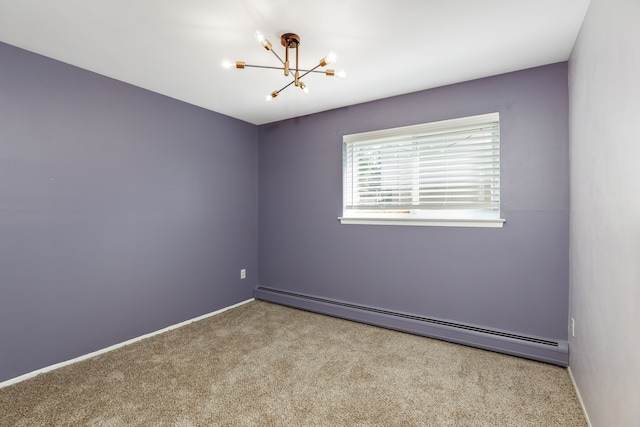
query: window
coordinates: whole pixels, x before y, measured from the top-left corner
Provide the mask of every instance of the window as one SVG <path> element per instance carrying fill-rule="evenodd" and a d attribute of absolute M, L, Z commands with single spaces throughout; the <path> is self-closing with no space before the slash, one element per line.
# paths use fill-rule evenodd
<path fill-rule="evenodd" d="M 504 220 L 500 219 L 500 129 L 498 112 L 483 115 L 343 136 L 343 216 L 339 218 L 342 223 L 417 225 L 476 226 L 502 227 Z"/>

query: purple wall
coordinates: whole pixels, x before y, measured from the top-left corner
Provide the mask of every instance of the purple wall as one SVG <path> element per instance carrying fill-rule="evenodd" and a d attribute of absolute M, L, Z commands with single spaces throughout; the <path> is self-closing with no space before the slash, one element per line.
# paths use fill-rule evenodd
<path fill-rule="evenodd" d="M 555 339 L 567 339 L 569 204 L 567 63 L 561 63 L 416 93 L 260 126 L 259 215 L 259 281 L 262 286 L 386 309 L 474 324 Z M 337 220 L 342 208 L 341 148 L 343 134 L 367 131 L 486 113 L 500 111 L 501 125 L 501 161 L 502 215 L 507 221 L 503 229 L 342 225 Z"/>
<path fill-rule="evenodd" d="M 257 127 L 0 43 L 0 381 L 141 335 L 250 298 L 257 281 L 258 172 Z M 239 281 L 239 269 L 248 269 L 248 280 Z"/>

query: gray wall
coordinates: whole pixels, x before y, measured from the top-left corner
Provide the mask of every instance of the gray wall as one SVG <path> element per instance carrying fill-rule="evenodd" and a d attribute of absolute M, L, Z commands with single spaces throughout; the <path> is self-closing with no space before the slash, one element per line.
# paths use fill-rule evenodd
<path fill-rule="evenodd" d="M 640 116 L 640 28 L 637 23 L 640 12 L 640 3 L 636 0 L 591 0 L 589 9 L 570 59 L 571 203 L 571 273 L 570 312 L 575 321 L 575 337 L 570 339 L 570 366 L 593 427 L 616 426 L 640 426 L 640 245 L 640 140 L 637 127 Z"/>
<path fill-rule="evenodd" d="M 567 339 L 569 214 L 568 132 L 568 98 L 567 63 L 561 63 L 421 92 L 260 126 L 259 215 L 259 285 L 288 291 L 416 314 L 436 317 L 556 339 Z M 507 221 L 503 229 L 342 225 L 335 219 L 341 215 L 341 157 L 342 135 L 353 133 L 485 113 L 496 111 L 501 115 L 501 160 L 502 216 Z"/>
<path fill-rule="evenodd" d="M 257 281 L 257 130 L 255 126 L 158 95 L 0 43 L 0 381 L 61 361 L 87 353 L 250 298 Z M 239 269 L 248 268 L 248 280 L 239 281 Z"/>

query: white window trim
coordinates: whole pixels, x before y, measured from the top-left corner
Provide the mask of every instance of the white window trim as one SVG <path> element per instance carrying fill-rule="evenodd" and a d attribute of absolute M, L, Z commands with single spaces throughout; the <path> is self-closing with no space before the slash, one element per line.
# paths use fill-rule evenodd
<path fill-rule="evenodd" d="M 430 226 L 459 227 L 469 227 L 502 228 L 506 220 L 502 218 L 444 218 L 406 217 L 377 215 L 367 216 L 352 215 L 337 217 L 341 224 L 372 225 Z M 472 125 L 485 122 L 494 119 L 499 119 L 499 113 L 490 113 L 470 117 L 466 117 L 397 128 L 386 129 L 347 135 L 343 135 L 343 143 L 392 136 L 414 132 L 427 131 L 436 131 L 440 129 L 446 129 L 461 123 Z"/>
<path fill-rule="evenodd" d="M 424 131 L 436 131 L 442 129 L 446 129 L 460 124 L 471 125 L 484 123 L 488 121 L 494 120 L 499 118 L 499 113 L 489 113 L 480 115 L 450 119 L 439 121 L 399 127 L 351 134 L 343 136 L 343 141 L 348 142 L 402 135 L 409 133 L 418 133 Z"/>
<path fill-rule="evenodd" d="M 430 226 L 453 227 L 473 227 L 496 228 L 502 228 L 506 220 L 504 219 L 446 219 L 398 218 L 369 217 L 337 217 L 341 224 L 358 225 L 389 225 L 412 226 Z"/>

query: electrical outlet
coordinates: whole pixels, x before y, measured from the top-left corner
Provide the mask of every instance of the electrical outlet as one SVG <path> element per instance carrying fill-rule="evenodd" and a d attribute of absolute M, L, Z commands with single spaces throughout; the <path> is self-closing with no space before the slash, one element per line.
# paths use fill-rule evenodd
<path fill-rule="evenodd" d="M 574 337 L 575 337 L 575 321 L 573 317 L 572 316 L 570 324 L 571 336 Z"/>
<path fill-rule="evenodd" d="M 240 279 L 246 279 L 246 269 L 241 269 L 240 272 Z"/>

